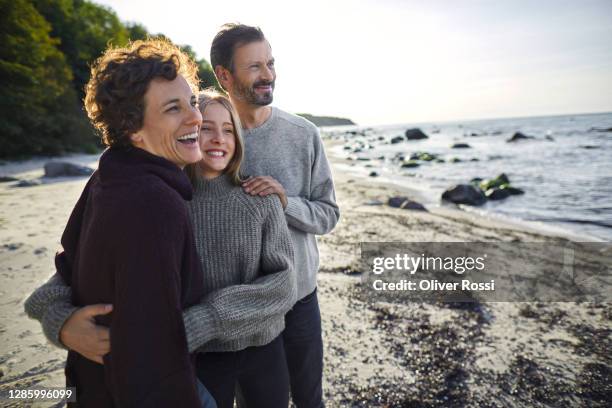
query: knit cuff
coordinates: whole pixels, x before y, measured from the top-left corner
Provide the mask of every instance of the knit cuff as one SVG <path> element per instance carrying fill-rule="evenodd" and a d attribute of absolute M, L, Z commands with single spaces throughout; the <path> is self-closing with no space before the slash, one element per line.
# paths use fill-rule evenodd
<path fill-rule="evenodd" d="M 60 348 L 68 350 L 68 349 L 60 340 L 60 332 L 64 324 L 68 319 L 78 308 L 70 304 L 63 302 L 57 302 L 51 305 L 50 305 L 45 313 L 41 322 L 43 328 L 43 332 L 45 336 L 51 343 Z"/>
<path fill-rule="evenodd" d="M 301 202 L 299 197 L 287 197 L 287 205 L 284 210 L 286 216 L 289 216 L 298 219 L 301 213 L 301 207 L 300 209 Z"/>
<path fill-rule="evenodd" d="M 71 288 L 62 283 L 58 283 L 55 277 L 33 292 L 24 303 L 24 309 L 29 317 L 41 321 L 51 305 L 52 308 L 54 304 L 62 302 L 68 304 L 71 302 Z"/>
<path fill-rule="evenodd" d="M 211 340 L 219 336 L 220 328 L 220 321 L 217 315 L 213 309 L 207 305 L 200 304 L 189 308 L 183 312 L 183 316 L 189 352 L 192 353 Z"/>

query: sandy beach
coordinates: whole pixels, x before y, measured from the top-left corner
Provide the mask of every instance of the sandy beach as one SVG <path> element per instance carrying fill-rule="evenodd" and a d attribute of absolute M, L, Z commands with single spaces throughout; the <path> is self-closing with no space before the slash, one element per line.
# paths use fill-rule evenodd
<path fill-rule="evenodd" d="M 539 303 L 515 302 L 451 304 L 372 302 L 363 294 L 359 266 L 359 243 L 365 241 L 443 242 L 543 242 L 560 243 L 572 238 L 447 207 L 428 208 L 428 212 L 404 210 L 378 204 L 397 194 L 418 198 L 415 192 L 357 177 L 347 170 L 348 163 L 332 158 L 338 201 L 343 216 L 333 233 L 319 238 L 321 257 L 319 292 L 324 333 L 325 357 L 324 388 L 326 403 L 328 407 L 440 407 L 444 406 L 489 407 L 543 407 L 606 406 L 612 398 L 611 353 L 612 308 L 609 303 Z M 62 386 L 65 352 L 47 342 L 38 323 L 28 319 L 23 310 L 23 303 L 28 294 L 53 273 L 53 256 L 69 214 L 85 184 L 86 178 L 49 179 L 34 187 L 14 188 L 11 182 L 0 184 L 0 274 L 2 283 L 0 300 L 0 389 L 31 386 Z M 43 158 L 23 163 L 0 164 L 0 175 L 34 180 L 42 175 Z M 96 167 L 97 155 L 82 155 L 62 159 Z M 5 406 L 32 406 L 22 402 Z M 53 406 L 48 402 L 33 406 Z"/>

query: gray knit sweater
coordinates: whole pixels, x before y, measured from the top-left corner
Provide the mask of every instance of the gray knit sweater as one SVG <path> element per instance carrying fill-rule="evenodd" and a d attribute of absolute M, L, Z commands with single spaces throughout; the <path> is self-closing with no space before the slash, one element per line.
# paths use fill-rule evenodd
<path fill-rule="evenodd" d="M 272 107 L 271 117 L 259 127 L 244 131 L 245 153 L 244 173 L 253 176 L 270 176 L 279 181 L 286 191 L 288 202 L 285 213 L 295 252 L 295 267 L 297 276 L 298 300 L 312 292 L 316 286 L 316 276 L 319 265 L 319 253 L 315 236 L 329 233 L 337 224 L 340 214 L 339 208 L 336 202 L 334 186 L 331 171 L 318 130 L 312 123 L 303 118 Z"/>
<path fill-rule="evenodd" d="M 244 193 L 241 187 L 232 185 L 228 177 L 224 175 L 212 180 L 200 180 L 195 188 L 193 200 L 188 204 L 194 225 L 196 246 L 203 266 L 206 293 L 201 303 L 186 310 L 184 315 L 189 351 L 236 351 L 247 347 L 265 345 L 281 333 L 284 327 L 284 315 L 293 305 L 297 298 L 295 270 L 293 266 L 293 248 L 280 201 L 277 196 L 253 197 Z M 29 316 L 42 322 L 44 334 L 56 345 L 63 347 L 59 340 L 59 332 L 64 322 L 75 309 L 70 303 L 70 289 L 58 276 L 54 276 L 26 300 L 25 309 Z"/>

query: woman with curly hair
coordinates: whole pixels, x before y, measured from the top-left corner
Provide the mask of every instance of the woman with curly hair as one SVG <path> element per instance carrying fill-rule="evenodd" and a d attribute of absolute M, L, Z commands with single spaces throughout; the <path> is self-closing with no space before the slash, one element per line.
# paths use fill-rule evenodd
<path fill-rule="evenodd" d="M 112 304 L 112 313 L 95 316 L 95 323 L 109 327 L 111 353 L 100 356 L 84 355 L 73 349 L 69 350 L 65 371 L 68 386 L 76 387 L 78 407 L 171 407 L 202 407 L 202 387 L 195 378 L 193 356 L 189 353 L 182 313 L 184 309 L 199 302 L 203 294 L 203 276 L 195 245 L 192 225 L 186 203 L 192 196 L 192 187 L 182 168 L 202 159 L 198 139 L 202 119 L 197 104 L 197 67 L 181 50 L 166 40 L 135 41 L 123 48 L 110 48 L 94 64 L 86 90 L 85 107 L 92 123 L 101 133 L 107 148 L 100 159 L 98 169 L 89 180 L 70 217 L 61 240 L 63 251 L 56 256 L 57 273 L 70 287 L 74 309 L 101 303 Z M 29 314 L 52 320 L 57 316 L 25 305 Z M 66 344 L 79 344 L 75 339 L 60 338 Z"/>

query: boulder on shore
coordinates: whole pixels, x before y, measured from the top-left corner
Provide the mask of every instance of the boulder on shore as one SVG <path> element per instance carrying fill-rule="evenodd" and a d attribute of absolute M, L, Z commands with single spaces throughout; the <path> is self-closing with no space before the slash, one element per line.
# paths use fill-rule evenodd
<path fill-rule="evenodd" d="M 0 176 L 0 183 L 9 182 L 17 181 L 20 179 L 10 176 Z"/>
<path fill-rule="evenodd" d="M 405 140 L 403 136 L 400 135 L 400 136 L 393 137 L 390 141 L 391 144 L 396 144 L 401 142 Z"/>
<path fill-rule="evenodd" d="M 408 129 L 405 131 L 405 135 L 407 140 L 413 140 L 428 139 L 428 137 L 421 129 L 417 128 L 411 128 L 413 129 Z"/>
<path fill-rule="evenodd" d="M 470 184 L 459 184 L 445 191 L 442 195 L 442 199 L 457 204 L 463 204 L 477 206 L 483 205 L 487 200 L 487 199 L 483 192 L 478 188 Z"/>
<path fill-rule="evenodd" d="M 75 164 L 67 162 L 55 161 L 45 163 L 44 168 L 45 173 L 44 177 L 68 177 L 89 176 L 95 171 L 88 167 Z"/>

